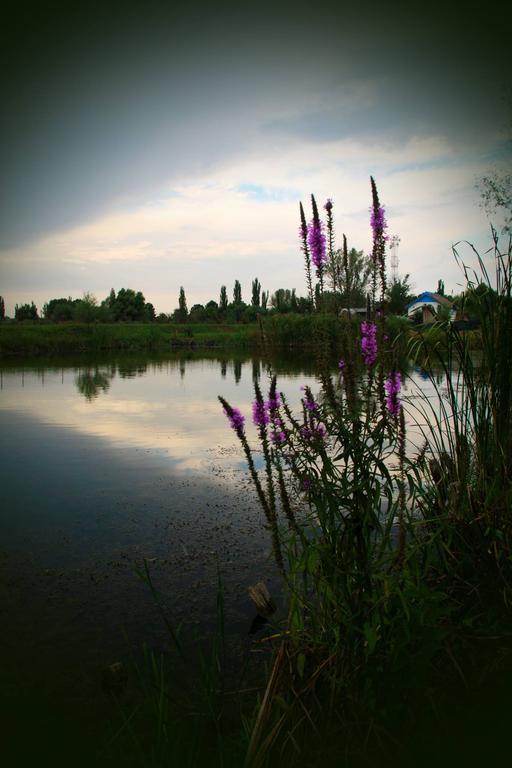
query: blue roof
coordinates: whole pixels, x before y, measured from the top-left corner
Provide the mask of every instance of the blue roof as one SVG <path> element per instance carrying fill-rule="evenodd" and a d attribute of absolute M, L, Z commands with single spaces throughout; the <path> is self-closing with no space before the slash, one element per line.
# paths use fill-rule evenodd
<path fill-rule="evenodd" d="M 424 292 L 406 306 L 406 310 L 413 306 L 417 303 L 426 302 L 430 302 L 438 304 L 441 303 L 437 295 L 433 292 L 428 292 Z"/>

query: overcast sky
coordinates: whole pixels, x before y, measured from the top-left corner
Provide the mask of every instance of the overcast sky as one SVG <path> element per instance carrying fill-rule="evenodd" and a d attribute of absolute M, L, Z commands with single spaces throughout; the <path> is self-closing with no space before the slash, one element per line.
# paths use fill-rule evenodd
<path fill-rule="evenodd" d="M 408 272 L 417 291 L 433 290 L 442 277 L 448 290 L 457 290 L 461 280 L 450 246 L 465 238 L 486 249 L 489 221 L 479 206 L 475 182 L 483 173 L 511 166 L 510 79 L 507 43 L 510 20 L 488 5 L 454 12 L 429 4 L 398 6 L 359 4 L 357 10 L 315 2 L 284 5 L 213 3 L 178 11 L 150 3 L 72 3 L 66 15 L 51 4 L 39 2 L 34 9 L 14 3 L 1 52 L 2 102 L 1 140 L 0 289 L 10 315 L 16 303 L 35 301 L 40 308 L 49 298 L 93 292 L 101 301 L 113 287 L 140 289 L 160 313 L 176 308 L 180 285 L 184 285 L 189 305 L 218 298 L 220 286 L 241 280 L 243 298 L 250 300 L 250 281 L 257 276 L 266 290 L 287 287 L 305 293 L 303 266 L 298 239 L 298 203 L 314 193 L 319 203 L 333 198 L 338 243 L 345 232 L 350 246 L 369 251 L 370 174 L 376 179 L 391 233 L 400 235 L 399 272 Z"/>

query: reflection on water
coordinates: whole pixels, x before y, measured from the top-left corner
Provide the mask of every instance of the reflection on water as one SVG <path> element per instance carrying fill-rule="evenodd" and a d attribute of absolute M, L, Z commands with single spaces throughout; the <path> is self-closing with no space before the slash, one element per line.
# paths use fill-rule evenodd
<path fill-rule="evenodd" d="M 87 369 L 79 372 L 76 377 L 75 382 L 78 390 L 89 402 L 95 399 L 101 392 L 106 393 L 110 386 L 110 382 L 115 374 L 115 370 L 106 372 L 96 369 Z"/>
<path fill-rule="evenodd" d="M 46 361 L 0 364 L 0 478 L 2 498 L 0 570 L 6 560 L 13 584 L 27 584 L 23 596 L 32 606 L 40 593 L 41 632 L 45 620 L 54 652 L 69 645 L 65 632 L 82 635 L 84 647 L 93 648 L 99 635 L 102 646 L 119 637 L 121 625 L 145 639 L 160 626 L 145 592 L 136 581 L 130 563 L 151 558 L 158 588 L 169 598 L 175 620 L 214 626 L 217 562 L 222 567 L 228 624 L 242 633 L 249 629 L 253 616 L 246 587 L 263 579 L 275 590 L 277 585 L 269 540 L 239 445 L 217 401 L 218 393 L 245 413 L 248 438 L 252 445 L 257 445 L 256 429 L 249 420 L 255 378 L 265 390 L 271 367 L 293 410 L 299 404 L 302 384 L 318 392 L 313 359 L 281 356 L 274 360 L 212 353 L 208 355 L 189 352 L 173 355 L 99 357 L 68 362 Z M 418 388 L 435 402 L 435 390 L 419 371 L 412 371 L 407 387 L 412 413 Z M 12 577 L 13 562 L 24 562 L 24 580 Z M 62 624 L 61 642 L 51 633 Z M 2 617 L 13 624 L 13 613 Z M 12 605 L 22 605 L 17 596 Z"/>

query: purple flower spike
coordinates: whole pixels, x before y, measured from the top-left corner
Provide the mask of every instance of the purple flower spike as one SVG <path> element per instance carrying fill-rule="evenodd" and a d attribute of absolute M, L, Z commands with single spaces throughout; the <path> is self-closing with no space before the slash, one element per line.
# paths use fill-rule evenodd
<path fill-rule="evenodd" d="M 253 422 L 256 426 L 263 427 L 267 425 L 270 421 L 270 418 L 268 414 L 266 404 L 257 400 L 255 400 L 252 405 L 252 412 Z"/>
<path fill-rule="evenodd" d="M 385 240 L 387 237 L 384 233 L 388 226 L 385 217 L 385 210 L 383 206 L 380 205 L 376 208 L 370 208 L 371 217 L 370 215 L 370 221 L 373 233 L 373 237 L 375 241 L 379 237 L 384 237 Z"/>
<path fill-rule="evenodd" d="M 313 220 L 308 226 L 308 243 L 311 253 L 311 258 L 318 271 L 319 269 L 320 271 L 327 261 L 326 242 L 326 237 L 324 231 L 324 226 L 322 222 Z"/>
<path fill-rule="evenodd" d="M 307 478 L 303 478 L 302 483 L 303 489 L 305 490 L 309 490 L 311 487 L 312 483 L 311 479 Z"/>
<path fill-rule="evenodd" d="M 224 407 L 224 411 L 230 423 L 230 425 L 235 431 L 239 432 L 243 432 L 244 428 L 245 418 L 242 414 L 239 409 L 233 408 L 229 411 Z"/>
<path fill-rule="evenodd" d="M 286 435 L 284 431 L 280 430 L 275 430 L 277 431 L 272 431 L 270 434 L 270 438 L 273 444 L 280 444 L 284 443 L 286 439 Z"/>
<path fill-rule="evenodd" d="M 345 361 L 342 359 L 340 359 L 338 363 L 338 367 L 341 373 L 344 370 L 345 366 Z"/>
<path fill-rule="evenodd" d="M 324 209 L 329 213 L 331 210 L 332 212 L 333 204 L 333 203 L 331 199 L 329 198 L 326 202 L 324 206 Z"/>
<path fill-rule="evenodd" d="M 319 404 L 315 401 L 313 396 L 309 388 L 310 387 L 300 387 L 305 393 L 305 397 L 303 401 L 305 407 L 308 411 L 313 412 L 319 408 Z"/>
<path fill-rule="evenodd" d="M 377 328 L 375 324 L 367 322 L 363 322 L 361 325 L 361 334 L 362 332 L 361 345 L 364 362 L 367 366 L 371 366 L 376 362 L 377 356 Z"/>
<path fill-rule="evenodd" d="M 401 377 L 399 372 L 393 372 L 385 382 L 384 386 L 386 394 L 386 407 L 389 413 L 394 416 L 398 415 L 401 407 L 401 402 L 398 397 L 401 387 Z"/>
<path fill-rule="evenodd" d="M 266 402 L 266 408 L 272 413 L 277 411 L 281 405 L 281 401 L 278 394 L 275 394 L 269 398 Z"/>

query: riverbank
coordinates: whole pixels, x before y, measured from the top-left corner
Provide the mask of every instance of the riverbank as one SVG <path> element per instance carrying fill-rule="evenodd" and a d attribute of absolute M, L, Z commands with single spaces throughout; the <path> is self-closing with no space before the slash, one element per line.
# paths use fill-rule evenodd
<path fill-rule="evenodd" d="M 195 323 L 173 324 L 137 323 L 96 324 L 60 323 L 0 323 L 0 358 L 50 356 L 74 353 L 123 352 L 185 350 L 242 350 L 250 352 L 269 350 L 314 350 L 316 354 L 333 354 L 343 350 L 343 339 L 350 325 L 348 321 L 331 314 L 298 315 L 294 314 L 271 314 L 261 318 L 261 323 L 239 324 L 201 324 Z M 401 347 L 404 351 L 408 339 L 418 338 L 418 329 L 412 329 L 405 317 L 389 316 L 386 320 L 386 331 L 392 341 L 401 338 Z M 422 346 L 445 351 L 447 344 L 447 331 L 438 325 L 421 329 Z M 481 335 L 479 330 L 463 332 L 470 349 L 481 349 Z"/>
<path fill-rule="evenodd" d="M 65 353 L 75 353 L 109 351 L 139 351 L 143 350 L 160 351 L 176 349 L 257 349 L 260 339 L 260 333 L 257 323 L 244 325 L 183 324 L 127 323 L 105 324 L 89 324 L 67 323 L 56 324 L 36 323 L 1 323 L 0 328 L 0 357 L 49 355 Z"/>

